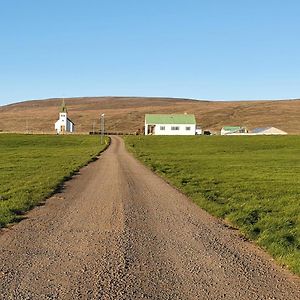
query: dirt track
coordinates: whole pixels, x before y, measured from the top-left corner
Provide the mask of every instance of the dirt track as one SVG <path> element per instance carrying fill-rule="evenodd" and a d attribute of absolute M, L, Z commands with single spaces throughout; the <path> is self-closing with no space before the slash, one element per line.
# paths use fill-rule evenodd
<path fill-rule="evenodd" d="M 38 207 L 29 213 L 27 219 L 0 234 L 0 299 L 198 299 L 282 299 L 287 300 L 300 299 L 300 280 L 275 265 L 268 256 L 251 244 L 240 238 L 237 232 L 225 226 L 197 207 L 189 200 L 144 167 L 125 151 L 122 140 L 114 137 L 111 146 L 98 160 L 82 170 L 78 176 L 66 183 L 64 190 L 47 201 L 46 205 Z"/>

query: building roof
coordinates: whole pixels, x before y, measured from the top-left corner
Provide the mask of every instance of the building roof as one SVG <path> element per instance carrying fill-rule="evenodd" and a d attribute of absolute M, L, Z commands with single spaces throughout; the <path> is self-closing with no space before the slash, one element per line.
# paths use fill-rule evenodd
<path fill-rule="evenodd" d="M 265 128 L 256 128 L 252 130 L 252 133 L 261 134 L 286 134 L 288 133 L 280 129 L 273 127 L 267 127 Z"/>
<path fill-rule="evenodd" d="M 242 128 L 239 126 L 225 126 L 221 129 L 224 129 L 226 131 L 234 131 L 239 130 Z"/>
<path fill-rule="evenodd" d="M 267 127 L 263 128 L 256 128 L 252 130 L 252 133 L 258 133 L 263 132 L 271 128 L 272 127 Z"/>
<path fill-rule="evenodd" d="M 68 117 L 67 120 L 73 124 L 74 125 L 75 125 L 73 121 L 71 121 Z"/>
<path fill-rule="evenodd" d="M 146 114 L 145 117 L 145 122 L 148 124 L 196 124 L 196 120 L 194 115 L 192 114 Z"/>

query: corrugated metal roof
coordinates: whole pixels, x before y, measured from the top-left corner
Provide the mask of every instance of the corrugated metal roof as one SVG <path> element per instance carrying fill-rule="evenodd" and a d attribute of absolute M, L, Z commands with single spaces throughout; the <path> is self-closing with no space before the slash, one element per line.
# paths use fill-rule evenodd
<path fill-rule="evenodd" d="M 227 131 L 233 131 L 241 129 L 241 127 L 237 126 L 224 126 L 223 129 Z"/>
<path fill-rule="evenodd" d="M 272 127 L 268 127 L 264 128 L 256 128 L 252 130 L 252 133 L 259 133 L 267 130 L 271 128 Z"/>
<path fill-rule="evenodd" d="M 146 114 L 145 116 L 145 120 L 147 124 L 196 124 L 195 116 L 192 114 Z"/>

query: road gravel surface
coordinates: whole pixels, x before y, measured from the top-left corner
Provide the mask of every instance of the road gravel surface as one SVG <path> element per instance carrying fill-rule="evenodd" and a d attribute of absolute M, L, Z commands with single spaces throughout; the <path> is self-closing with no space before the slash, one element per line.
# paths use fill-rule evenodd
<path fill-rule="evenodd" d="M 40 206 L 32 210 L 23 221 L 2 231 L 0 235 L 0 299 L 188 299 L 226 299 L 249 300 L 278 299 L 289 300 L 300 299 L 300 282 L 298 277 L 294 276 L 274 263 L 271 258 L 256 246 L 242 238 L 239 233 L 202 210 L 194 204 L 185 196 L 154 174 L 126 152 L 123 140 L 113 136 L 111 146 L 97 160 L 81 170 L 73 179 L 65 183 L 64 188 Z"/>

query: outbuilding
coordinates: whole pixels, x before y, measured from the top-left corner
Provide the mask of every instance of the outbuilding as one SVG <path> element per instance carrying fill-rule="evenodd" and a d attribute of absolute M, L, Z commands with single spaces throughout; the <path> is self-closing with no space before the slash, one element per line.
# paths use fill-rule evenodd
<path fill-rule="evenodd" d="M 257 135 L 285 135 L 288 133 L 286 132 L 274 127 L 267 127 L 265 128 L 256 128 L 251 131 L 252 134 Z"/>
<path fill-rule="evenodd" d="M 248 132 L 246 128 L 238 126 L 224 126 L 221 130 L 221 135 L 235 135 L 244 134 Z"/>
<path fill-rule="evenodd" d="M 194 114 L 145 114 L 145 135 L 196 135 L 196 120 Z"/>

